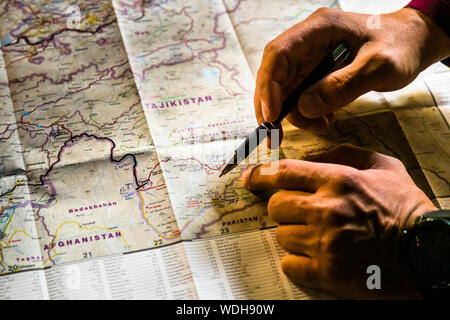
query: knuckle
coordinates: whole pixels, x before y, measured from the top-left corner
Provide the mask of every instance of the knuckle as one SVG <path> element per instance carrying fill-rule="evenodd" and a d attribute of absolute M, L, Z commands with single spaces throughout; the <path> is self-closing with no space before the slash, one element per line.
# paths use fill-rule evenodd
<path fill-rule="evenodd" d="M 300 213 L 303 210 L 308 209 L 306 210 L 316 211 L 317 209 L 312 207 L 310 202 L 311 201 L 300 198 L 298 198 L 294 200 L 293 199 L 291 207 L 293 211 L 294 209 L 296 213 Z"/>
<path fill-rule="evenodd" d="M 275 178 L 275 184 L 277 185 L 281 185 L 288 177 L 290 165 L 291 161 L 287 159 L 283 159 L 278 161 L 278 169 L 276 174 L 274 178 Z"/>
<path fill-rule="evenodd" d="M 274 39 L 267 43 L 264 49 L 263 58 L 263 63 L 260 65 L 265 68 L 271 65 L 285 65 L 288 61 L 287 57 L 289 54 L 289 45 L 287 41 L 290 36 L 288 34 L 284 34 Z"/>
<path fill-rule="evenodd" d="M 400 57 L 403 56 L 392 49 L 388 48 L 383 50 L 378 50 L 370 56 L 370 61 L 367 68 L 370 70 L 374 70 L 373 72 L 375 79 L 379 79 L 378 83 L 380 90 L 386 91 L 387 90 L 391 91 L 395 89 L 399 89 L 411 82 L 416 76 L 416 68 L 411 68 L 410 64 Z M 390 79 L 395 79 L 395 83 L 386 78 L 388 74 Z"/>
<path fill-rule="evenodd" d="M 266 81 L 261 81 L 258 86 L 260 91 L 262 95 L 265 95 L 272 90 L 270 90 L 269 80 L 271 79 L 263 79 Z"/>
<path fill-rule="evenodd" d="M 269 56 L 277 56 L 283 53 L 283 50 L 276 39 L 272 40 L 265 45 L 264 51 L 264 55 Z"/>
<path fill-rule="evenodd" d="M 262 60 L 257 72 L 257 88 L 262 89 L 266 92 L 270 91 L 269 84 L 271 79 L 280 71 L 279 69 L 283 70 L 287 68 L 288 64 L 288 59 L 286 58 L 288 55 L 288 49 L 282 45 L 283 41 L 282 39 L 275 39 L 267 43 L 265 47 Z"/>
<path fill-rule="evenodd" d="M 268 206 L 267 208 L 269 217 L 273 220 L 276 220 L 276 215 L 279 203 L 279 195 L 278 197 L 279 192 L 278 192 L 273 195 L 270 198 L 268 202 Z"/>
<path fill-rule="evenodd" d="M 341 11 L 338 10 L 334 8 L 325 7 L 321 7 L 314 11 L 312 15 L 313 17 L 318 18 L 332 25 L 334 25 L 338 24 L 340 19 L 341 19 Z"/>
<path fill-rule="evenodd" d="M 325 213 L 324 220 L 325 220 L 325 224 L 329 226 L 341 226 L 345 224 L 348 219 L 347 214 L 348 210 L 348 206 L 344 200 L 340 200 L 333 203 L 330 207 Z"/>
<path fill-rule="evenodd" d="M 402 161 L 397 158 L 385 155 L 381 155 L 384 159 L 387 162 L 392 166 L 398 168 L 405 168 L 405 167 Z"/>
<path fill-rule="evenodd" d="M 324 89 L 331 95 L 327 98 L 331 100 L 329 102 L 335 101 L 337 99 L 341 101 L 343 100 L 347 100 L 348 92 L 345 91 L 346 88 L 351 78 L 351 74 L 341 74 L 338 76 L 331 74 L 328 78 L 327 85 L 326 83 L 327 88 Z"/>
<path fill-rule="evenodd" d="M 267 81 L 267 75 L 265 67 L 262 65 L 258 68 L 257 74 L 255 95 L 258 94 L 258 97 L 261 93 L 261 90 L 263 83 Z"/>
<path fill-rule="evenodd" d="M 362 178 L 361 174 L 358 169 L 350 168 L 346 168 L 340 175 L 336 180 L 336 186 L 337 184 L 339 190 L 343 193 L 349 193 L 360 189 L 361 185 L 361 178 Z"/>
<path fill-rule="evenodd" d="M 315 14 L 319 15 L 323 15 L 327 13 L 325 12 L 328 12 L 329 8 L 325 7 L 321 7 L 317 9 L 316 9 L 314 13 Z"/>
<path fill-rule="evenodd" d="M 272 52 L 275 48 L 276 47 L 275 40 L 272 40 L 268 42 L 265 46 L 264 51 L 267 52 Z"/>
<path fill-rule="evenodd" d="M 338 12 L 336 10 L 328 7 L 321 7 L 317 9 L 316 9 L 313 14 L 315 15 L 329 17 L 332 15 L 334 15 Z"/>
<path fill-rule="evenodd" d="M 370 61 L 372 65 L 375 65 L 377 71 L 381 74 L 385 74 L 385 72 L 392 72 L 393 69 L 396 68 L 397 63 L 396 61 L 395 54 L 391 54 L 388 50 L 383 50 L 379 49 L 375 51 L 370 55 Z"/>

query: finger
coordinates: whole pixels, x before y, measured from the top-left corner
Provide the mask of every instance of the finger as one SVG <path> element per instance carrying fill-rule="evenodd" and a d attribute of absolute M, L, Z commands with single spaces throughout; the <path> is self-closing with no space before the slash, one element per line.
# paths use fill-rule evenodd
<path fill-rule="evenodd" d="M 322 117 L 314 119 L 309 119 L 303 116 L 298 110 L 298 108 L 293 108 L 291 112 L 287 117 L 288 121 L 295 126 L 299 128 L 308 130 L 317 134 L 325 135 L 334 122 L 334 117 L 332 113 Z M 321 61 L 317 58 L 310 59 L 306 58 L 302 65 L 298 65 L 296 72 L 288 76 L 290 77 L 282 89 L 282 94 L 281 101 L 284 101 L 302 82 L 317 65 Z M 255 94 L 255 107 L 256 117 L 259 124 L 266 120 L 261 109 L 261 104 L 259 98 L 259 91 L 257 90 Z M 278 110 L 272 110 L 263 112 L 266 114 L 270 112 L 275 112 L 274 118 L 277 119 L 279 114 Z M 272 146 L 270 137 L 268 137 L 268 147 L 272 149 L 276 148 L 276 143 Z M 282 131 L 280 131 L 280 135 L 279 144 L 281 144 L 282 138 Z M 278 128 L 281 129 L 281 124 Z M 268 118 L 271 119 L 272 115 Z"/>
<path fill-rule="evenodd" d="M 315 52 L 314 57 L 303 57 L 300 63 L 295 67 L 293 66 L 289 68 L 292 74 L 289 77 L 288 81 L 286 81 L 283 87 L 283 95 L 285 99 L 296 89 L 300 86 L 300 85 L 316 67 L 320 62 L 322 58 L 322 53 L 318 52 Z"/>
<path fill-rule="evenodd" d="M 251 167 L 242 174 L 242 179 L 244 186 L 250 190 L 255 191 L 274 189 L 299 190 L 309 192 L 316 192 L 321 186 L 338 178 L 343 174 L 346 174 L 350 168 L 348 167 L 332 164 L 310 162 L 299 160 L 285 159 L 261 165 Z"/>
<path fill-rule="evenodd" d="M 312 226 L 302 225 L 279 225 L 276 230 L 276 238 L 278 243 L 282 249 L 290 253 L 298 254 L 302 255 L 311 256 L 312 252 L 314 249 L 314 244 L 317 242 L 315 229 L 317 229 Z"/>
<path fill-rule="evenodd" d="M 259 126 L 264 120 L 261 109 L 261 103 L 260 103 L 258 90 L 256 87 L 255 92 L 254 99 L 254 103 L 255 115 Z"/>
<path fill-rule="evenodd" d="M 289 67 L 288 62 L 285 56 L 273 50 L 267 50 L 266 48 L 256 81 L 256 90 L 258 93 L 258 97 L 262 115 L 265 121 L 274 122 L 277 118 L 281 110 L 284 97 L 282 88 L 285 82 L 288 78 Z"/>
<path fill-rule="evenodd" d="M 256 86 L 258 93 L 259 102 L 264 119 L 269 122 L 273 122 L 277 119 L 282 107 L 282 102 L 286 96 L 300 85 L 300 84 L 335 45 L 336 40 L 329 35 L 332 31 L 335 37 L 341 28 L 335 28 L 336 19 L 330 19 L 331 11 L 336 12 L 328 9 L 329 10 L 319 10 L 300 23 L 292 27 L 265 46 L 261 64 L 257 75 Z"/>
<path fill-rule="evenodd" d="M 305 158 L 309 161 L 338 164 L 352 167 L 360 170 L 364 170 L 387 165 L 388 161 L 387 156 L 382 155 L 374 151 L 349 144 L 343 144 L 336 146 L 329 150 L 319 154 Z"/>
<path fill-rule="evenodd" d="M 296 283 L 302 285 L 304 285 L 315 288 L 321 288 L 321 278 L 319 266 L 318 262 L 313 258 L 297 255 L 289 254 L 282 258 L 281 263 L 281 267 L 286 276 Z"/>
<path fill-rule="evenodd" d="M 266 58 L 269 61 L 264 61 L 258 72 L 257 83 L 255 94 L 255 109 L 261 116 L 262 121 L 274 122 L 278 117 L 283 107 L 283 102 L 304 80 L 319 63 L 320 59 L 316 55 L 314 58 L 304 57 L 301 61 L 297 61 L 291 65 L 286 62 L 279 66 L 274 64 L 264 68 L 265 64 L 270 64 L 273 59 Z M 281 73 L 280 68 L 286 68 L 285 74 Z M 280 56 L 280 59 L 286 60 L 285 56 Z M 276 73 L 272 70 L 276 68 Z"/>
<path fill-rule="evenodd" d="M 300 114 L 299 109 L 294 109 L 288 114 L 287 119 L 290 123 L 296 127 L 310 131 L 317 134 L 322 135 L 326 134 L 331 126 L 331 123 L 327 116 L 311 119 L 307 118 Z"/>
<path fill-rule="evenodd" d="M 378 87 L 381 79 L 379 71 L 373 64 L 370 59 L 370 54 L 359 53 L 351 64 L 328 75 L 305 91 L 299 98 L 298 107 L 301 114 L 308 118 L 316 118 L 333 112 L 345 106 L 364 94 Z"/>
<path fill-rule="evenodd" d="M 311 215 L 316 215 L 320 214 L 320 209 L 317 204 L 320 203 L 320 199 L 312 194 L 299 191 L 282 190 L 273 194 L 270 198 L 268 204 L 268 216 L 275 222 L 282 224 L 311 224 Z"/>

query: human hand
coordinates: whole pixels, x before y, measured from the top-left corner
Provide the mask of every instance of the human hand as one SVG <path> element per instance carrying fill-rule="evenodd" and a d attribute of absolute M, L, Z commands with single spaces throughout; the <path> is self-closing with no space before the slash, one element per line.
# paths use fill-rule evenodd
<path fill-rule="evenodd" d="M 276 120 L 281 110 L 283 100 L 295 89 L 326 55 L 334 49 L 340 42 L 345 42 L 354 56 L 353 62 L 347 66 L 330 74 L 304 92 L 299 99 L 298 104 L 286 118 L 293 124 L 298 127 L 324 133 L 333 121 L 333 112 L 345 106 L 368 91 L 390 91 L 402 88 L 414 80 L 419 73 L 433 63 L 444 59 L 450 55 L 450 40 L 442 30 L 430 19 L 418 11 L 408 8 L 380 16 L 380 28 L 368 28 L 369 15 L 341 11 L 322 7 L 302 22 L 294 26 L 268 44 L 265 49 L 257 77 L 254 101 L 256 115 L 258 123 L 265 121 L 272 122 Z"/>
<path fill-rule="evenodd" d="M 404 275 L 397 261 L 395 250 L 396 241 L 402 230 L 413 224 L 416 217 L 430 211 L 436 210 L 435 206 L 415 184 L 400 161 L 394 158 L 350 145 L 342 145 L 310 159 L 313 161 L 291 160 L 279 160 L 277 173 L 270 175 L 261 174 L 270 164 L 256 166 L 243 173 L 243 185 L 253 191 L 282 189 L 271 196 L 268 205 L 268 214 L 271 219 L 279 224 L 276 234 L 280 246 L 289 253 L 281 262 L 282 269 L 287 276 L 296 283 L 312 287 L 324 289 L 346 298 L 420 298 L 411 284 Z M 369 290 L 365 284 L 369 276 L 366 272 L 369 265 L 378 265 L 381 270 L 381 290 Z"/>

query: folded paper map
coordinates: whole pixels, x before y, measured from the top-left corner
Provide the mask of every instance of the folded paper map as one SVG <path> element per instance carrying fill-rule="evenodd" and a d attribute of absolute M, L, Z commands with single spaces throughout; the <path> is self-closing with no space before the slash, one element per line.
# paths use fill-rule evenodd
<path fill-rule="evenodd" d="M 341 8 L 340 2 L 329 0 L 285 0 L 269 1 L 247 0 L 164 0 L 44 1 L 0 1 L 0 299 L 310 299 L 330 297 L 327 293 L 295 285 L 281 272 L 280 262 L 284 253 L 274 238 L 275 225 L 267 216 L 267 198 L 242 188 L 240 177 L 244 165 L 219 179 L 220 172 L 234 150 L 257 125 L 253 107 L 253 95 L 256 73 L 266 43 L 322 6 Z M 403 90 L 387 94 L 369 93 L 337 113 L 337 123 L 332 132 L 324 137 L 285 124 L 285 138 L 279 152 L 269 152 L 262 146 L 249 161 L 269 161 L 276 158 L 299 158 L 327 150 L 340 143 L 351 143 L 394 156 L 402 160 L 416 183 L 439 207 L 450 208 L 449 167 L 450 141 L 450 114 L 449 69 L 439 63 L 426 71 L 412 84 Z"/>

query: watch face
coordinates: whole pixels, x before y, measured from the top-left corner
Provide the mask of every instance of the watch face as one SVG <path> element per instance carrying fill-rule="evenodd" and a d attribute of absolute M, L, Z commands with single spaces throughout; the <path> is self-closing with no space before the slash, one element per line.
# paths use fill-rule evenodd
<path fill-rule="evenodd" d="M 416 279 L 428 287 L 435 286 L 440 286 L 450 281 L 450 237 L 449 226 L 444 222 L 438 220 L 434 221 L 428 221 L 418 225 L 412 232 L 408 246 L 409 266 L 411 271 L 416 275 Z"/>

